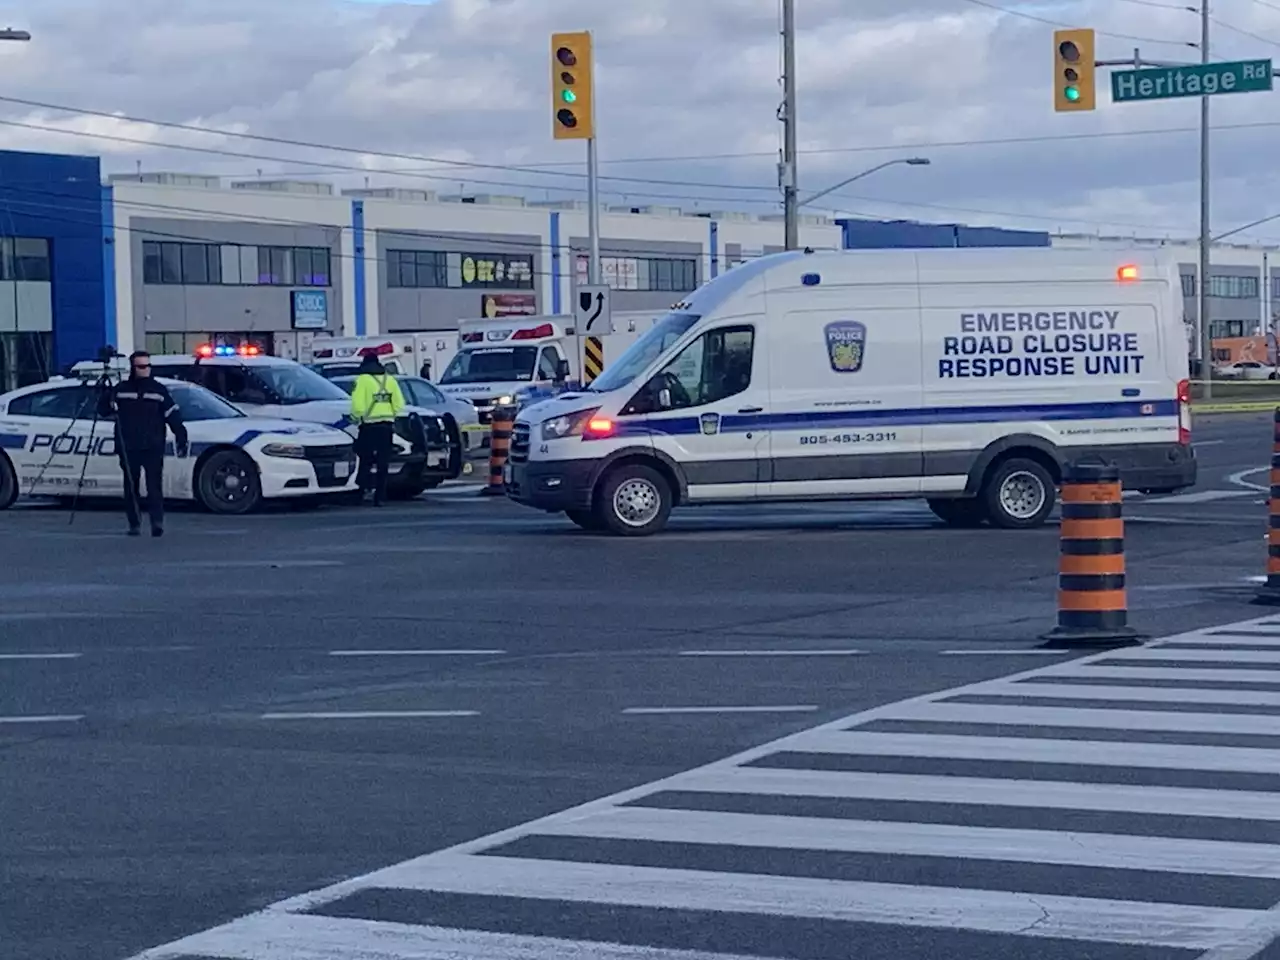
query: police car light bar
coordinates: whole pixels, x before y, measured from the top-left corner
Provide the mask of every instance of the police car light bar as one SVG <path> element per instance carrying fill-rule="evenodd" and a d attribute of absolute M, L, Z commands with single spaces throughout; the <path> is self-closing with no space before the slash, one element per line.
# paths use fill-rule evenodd
<path fill-rule="evenodd" d="M 384 343 L 376 347 L 364 347 L 359 350 L 359 356 L 381 356 L 394 353 L 394 345 L 390 343 Z"/>
<path fill-rule="evenodd" d="M 196 349 L 196 356 L 203 358 L 208 358 L 216 356 L 257 356 L 261 354 L 260 348 L 251 344 L 242 344 L 238 348 L 223 344 L 217 345 L 203 344 Z"/>
<path fill-rule="evenodd" d="M 483 340 L 483 334 L 476 332 L 478 333 L 468 333 L 460 336 L 461 341 L 465 343 L 480 342 Z"/>

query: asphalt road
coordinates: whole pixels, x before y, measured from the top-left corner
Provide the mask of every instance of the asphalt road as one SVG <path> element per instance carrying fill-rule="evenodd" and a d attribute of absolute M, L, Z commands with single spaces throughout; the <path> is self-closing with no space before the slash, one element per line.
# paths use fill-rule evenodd
<path fill-rule="evenodd" d="M 1004 864 L 971 849 L 975 840 L 930 835 L 927 824 L 1099 832 L 1102 821 L 1076 809 L 1056 819 L 1022 809 L 1005 819 L 941 793 L 861 796 L 845 780 L 789 802 L 766 785 L 727 789 L 715 765 L 670 789 L 643 787 L 784 736 L 799 737 L 750 761 L 791 770 L 921 776 L 940 763 L 946 776 L 973 778 L 992 757 L 963 744 L 941 758 L 841 746 L 806 732 L 821 725 L 990 736 L 991 722 L 903 707 L 890 719 L 852 714 L 1074 658 L 1038 648 L 1055 614 L 1057 532 L 947 531 L 921 505 L 902 503 L 688 510 L 663 537 L 627 542 L 585 535 L 566 522 L 459 491 L 405 505 L 224 519 L 179 512 L 163 541 L 124 539 L 116 512 L 18 509 L 0 518 L 6 562 L 0 589 L 0 959 L 115 960 L 214 927 L 224 932 L 167 955 L 286 959 L 379 957 L 655 957 L 674 947 L 754 956 L 847 958 L 853 935 L 860 959 L 902 956 L 1116 958 L 1195 956 L 1136 936 L 1116 947 L 1078 936 L 1091 927 L 1052 895 L 1118 900 L 1144 882 L 1182 906 L 1212 912 L 1188 943 L 1280 901 L 1276 875 L 1175 875 L 1143 847 L 1137 872 L 1087 857 L 1050 867 L 1015 847 Z M 1126 503 L 1131 622 L 1155 637 L 1259 616 L 1248 603 L 1263 567 L 1269 415 L 1202 418 L 1197 427 L 1202 483 L 1187 496 L 1132 498 Z M 281 900 L 642 786 L 645 809 L 630 826 L 575 833 L 566 817 L 498 839 L 503 861 L 440 859 L 340 891 L 321 930 L 289 931 L 272 915 L 268 948 L 261 929 L 218 926 Z M 1103 833 L 1280 843 L 1273 812 L 1217 821 L 1115 814 Z M 1123 782 L 1183 789 L 1279 790 L 1280 766 L 1270 750 L 1251 767 L 1175 767 Z M 840 851 L 792 834 L 805 824 L 737 815 L 912 821 L 892 851 L 850 839 Z M 1043 757 L 1029 755 L 996 774 L 1021 790 L 1034 778 L 1111 783 L 1092 765 L 1044 773 Z M 931 906 L 891 898 L 881 884 L 936 885 Z M 1280 693 L 1275 674 L 1250 680 L 1258 718 Z M 527 936 L 636 944 L 641 952 L 592 946 L 580 953 Z M 959 899 L 962 889 L 1003 890 L 1011 885 L 1032 900 Z M 1161 919 L 1117 910 L 1100 920 L 1131 931 Z M 1275 648 L 1262 641 L 1247 669 L 1275 671 Z M 424 942 L 420 925 L 484 931 Z M 1011 694 L 982 688 L 971 696 L 979 713 Z M 1163 727 L 1144 742 L 1188 745 L 1188 734 Z M 685 877 L 693 868 L 738 878 L 727 887 Z M 1093 739 L 1132 741 L 1123 718 Z M 862 913 L 822 908 L 826 897 L 861 902 Z M 776 835 L 785 857 L 744 838 Z M 1274 748 L 1279 737 L 1246 736 L 1247 746 Z M 1049 714 L 1028 728 L 1051 730 L 1063 719 Z M 1159 668 L 1194 670 L 1185 653 Z M 531 874 L 522 858 L 561 864 Z M 1036 944 L 1009 933 L 1041 925 Z M 1050 695 L 1015 705 L 1064 705 Z"/>

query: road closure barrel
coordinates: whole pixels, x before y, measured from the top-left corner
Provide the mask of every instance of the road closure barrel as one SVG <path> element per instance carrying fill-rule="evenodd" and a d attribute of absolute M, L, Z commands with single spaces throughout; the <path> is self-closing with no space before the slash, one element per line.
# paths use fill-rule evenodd
<path fill-rule="evenodd" d="M 1273 606 L 1280 605 L 1280 408 L 1276 408 L 1273 418 L 1273 444 L 1269 478 L 1268 517 L 1266 581 L 1259 589 L 1255 598 L 1256 603 Z"/>
<path fill-rule="evenodd" d="M 481 490 L 481 496 L 505 496 L 504 479 L 504 469 L 508 460 L 516 410 L 515 406 L 495 406 L 492 411 L 488 484 Z"/>
<path fill-rule="evenodd" d="M 1049 647 L 1091 646 L 1121 646 L 1140 643 L 1145 637 L 1128 624 L 1121 481 L 1118 466 L 1097 460 L 1083 460 L 1067 466 L 1062 487 L 1057 626 L 1043 637 Z"/>

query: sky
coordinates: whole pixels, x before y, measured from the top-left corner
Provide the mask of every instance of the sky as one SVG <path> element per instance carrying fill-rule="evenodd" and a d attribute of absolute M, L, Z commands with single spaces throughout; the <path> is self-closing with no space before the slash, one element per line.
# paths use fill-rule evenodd
<path fill-rule="evenodd" d="M 585 200 L 585 145 L 551 137 L 549 34 L 589 28 L 596 46 L 596 91 L 602 199 L 608 204 L 677 206 L 690 211 L 781 212 L 777 181 L 781 55 L 779 0 L 182 0 L 0 0 L 0 22 L 32 32 L 30 43 L 0 43 L 0 148 L 102 155 L 106 172 L 183 171 L 237 178 L 278 175 L 359 185 Z M 1095 27 L 1099 57 L 1199 61 L 1199 16 L 1176 0 L 796 0 L 799 173 L 802 193 L 816 192 L 887 160 L 925 156 L 929 166 L 892 165 L 833 193 L 809 209 L 834 215 L 998 225 L 1079 233 L 1187 238 L 1198 231 L 1198 100 L 1111 104 L 1107 74 L 1101 70 L 1097 111 L 1057 115 L 1052 106 L 1054 26 Z M 1212 222 L 1215 235 L 1280 211 L 1280 85 L 1275 91 L 1213 97 Z M 1280 0 L 1212 0 L 1211 59 L 1280 58 Z M 1280 244 L 1280 218 L 1233 239 Z"/>

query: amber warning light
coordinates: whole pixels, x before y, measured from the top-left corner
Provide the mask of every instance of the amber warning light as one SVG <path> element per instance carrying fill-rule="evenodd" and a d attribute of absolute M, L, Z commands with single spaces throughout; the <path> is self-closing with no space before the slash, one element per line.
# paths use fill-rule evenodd
<path fill-rule="evenodd" d="M 1139 268 L 1135 265 L 1126 265 L 1119 267 L 1117 273 L 1118 280 L 1122 282 L 1130 282 L 1139 280 Z"/>

